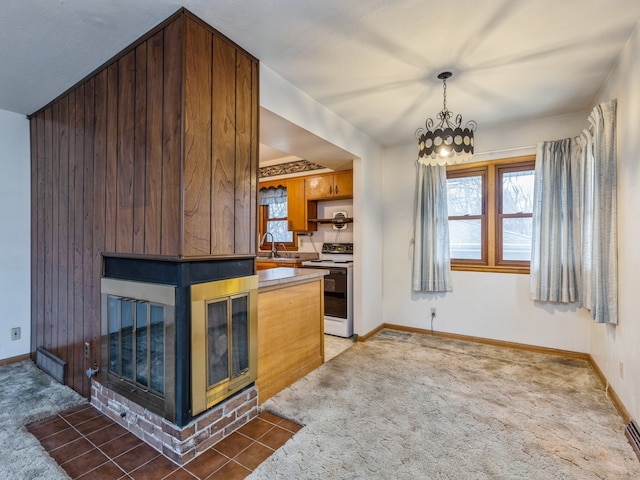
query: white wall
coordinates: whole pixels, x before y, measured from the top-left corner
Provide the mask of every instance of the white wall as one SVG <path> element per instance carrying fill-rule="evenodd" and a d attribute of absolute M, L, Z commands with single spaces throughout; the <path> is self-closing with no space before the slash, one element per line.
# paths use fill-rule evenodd
<path fill-rule="evenodd" d="M 369 332 L 382 323 L 382 159 L 383 151 L 379 144 L 294 86 L 261 62 L 260 69 L 260 106 L 266 109 L 347 151 L 354 154 L 353 168 L 354 172 L 353 225 L 353 240 L 355 253 L 354 276 L 354 332 L 361 335 Z"/>
<path fill-rule="evenodd" d="M 445 294 L 418 294 L 411 291 L 412 220 L 415 183 L 415 160 L 418 146 L 412 143 L 386 150 L 383 171 L 383 241 L 384 249 L 383 314 L 385 323 L 426 329 L 430 328 L 430 310 L 433 306 L 437 311 L 433 330 L 574 351 L 589 352 L 589 321 L 586 313 L 573 307 L 534 304 L 528 297 L 530 280 L 527 275 L 475 272 L 453 272 L 453 292 Z M 576 135 L 587 126 L 587 112 L 579 112 L 575 114 L 526 123 L 487 127 L 479 125 L 476 135 L 476 161 L 492 158 L 501 158 L 535 152 L 534 148 L 526 148 L 544 140 L 552 140 Z M 506 153 L 494 151 L 507 148 Z"/>
<path fill-rule="evenodd" d="M 640 303 L 638 299 L 638 272 L 640 268 L 640 251 L 638 247 L 640 236 L 640 74 L 640 32 L 636 30 L 613 71 L 600 93 L 595 104 L 617 98 L 618 209 L 619 307 L 619 323 L 616 327 L 590 323 L 591 338 L 590 353 L 633 418 L 640 421 Z"/>
<path fill-rule="evenodd" d="M 0 109 L 0 165 L 2 169 L 0 176 L 0 302 L 2 308 L 0 315 L 0 360 L 29 353 L 30 349 L 30 165 L 29 124 L 25 116 L 6 111 Z M 12 342 L 10 332 L 13 327 L 21 327 L 21 339 Z"/>

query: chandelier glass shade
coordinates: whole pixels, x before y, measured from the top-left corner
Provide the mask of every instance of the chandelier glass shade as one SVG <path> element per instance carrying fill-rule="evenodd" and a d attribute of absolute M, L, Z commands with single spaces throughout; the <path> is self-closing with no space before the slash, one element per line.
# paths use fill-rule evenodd
<path fill-rule="evenodd" d="M 434 126 L 435 122 L 430 118 L 425 121 L 425 128 L 420 128 L 415 132 L 418 143 L 418 162 L 429 165 L 441 165 L 459 163 L 471 159 L 474 152 L 474 132 L 477 126 L 476 122 L 470 120 L 463 129 L 462 124 L 462 115 L 457 115 L 452 121 L 453 113 L 447 109 L 446 100 L 446 80 L 452 76 L 451 72 L 442 72 L 437 77 L 443 81 L 443 109 L 437 116 L 438 124 Z"/>

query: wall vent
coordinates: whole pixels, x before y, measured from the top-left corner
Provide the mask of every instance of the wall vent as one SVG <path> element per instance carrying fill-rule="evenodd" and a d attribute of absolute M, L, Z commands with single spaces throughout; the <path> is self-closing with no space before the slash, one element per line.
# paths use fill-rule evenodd
<path fill-rule="evenodd" d="M 38 346 L 36 354 L 36 366 L 63 385 L 66 385 L 67 363 L 58 357 L 42 348 Z"/>
<path fill-rule="evenodd" d="M 637 456 L 640 460 L 640 432 L 638 426 L 636 422 L 632 420 L 626 425 L 625 433 Z"/>

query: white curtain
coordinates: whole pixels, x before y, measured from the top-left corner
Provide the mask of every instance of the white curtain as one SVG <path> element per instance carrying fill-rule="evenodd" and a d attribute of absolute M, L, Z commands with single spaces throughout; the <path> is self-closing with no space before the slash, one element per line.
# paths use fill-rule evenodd
<path fill-rule="evenodd" d="M 417 162 L 416 183 L 414 202 L 414 244 L 412 286 L 413 291 L 422 292 L 443 292 L 451 290 L 449 240 L 447 198 L 447 185 L 446 166 L 427 165 Z"/>
<path fill-rule="evenodd" d="M 617 237 L 615 120 L 616 100 L 596 106 L 590 116 L 591 130 L 575 138 L 542 143 L 538 146 L 534 195 L 532 256 L 531 261 L 531 298 L 538 301 L 567 303 L 576 302 L 589 310 L 592 317 L 598 323 L 617 323 Z"/>

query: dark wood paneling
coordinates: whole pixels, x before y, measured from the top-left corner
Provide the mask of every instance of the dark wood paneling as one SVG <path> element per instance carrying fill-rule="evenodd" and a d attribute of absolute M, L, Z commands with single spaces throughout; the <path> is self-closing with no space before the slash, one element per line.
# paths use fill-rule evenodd
<path fill-rule="evenodd" d="M 84 94 L 85 86 L 84 84 L 75 89 L 74 147 L 75 151 L 73 167 L 74 175 L 74 194 L 73 201 L 74 205 L 73 226 L 73 247 L 72 251 L 73 259 L 73 293 L 72 297 L 74 305 L 73 322 L 73 336 L 71 344 L 73 348 L 73 360 L 69 365 L 70 383 L 76 391 L 85 394 L 83 368 L 84 314 L 83 277 L 83 251 L 84 226 L 83 222 L 84 182 L 84 145 L 85 137 Z"/>
<path fill-rule="evenodd" d="M 85 120 L 84 126 L 83 185 L 82 221 L 83 227 L 82 276 L 82 297 L 83 301 L 82 328 L 80 343 L 81 356 L 78 362 L 81 367 L 78 373 L 83 378 L 83 394 L 89 394 L 90 384 L 89 380 L 84 373 L 90 365 L 90 358 L 85 358 L 84 341 L 91 345 L 96 330 L 94 324 L 96 317 L 95 312 L 99 304 L 94 304 L 94 290 L 99 287 L 94 277 L 93 262 L 93 223 L 95 194 L 94 185 L 94 154 L 95 132 L 95 108 L 94 104 L 95 92 L 95 78 L 91 78 L 85 84 L 84 116 Z"/>
<path fill-rule="evenodd" d="M 68 312 L 69 298 L 68 294 L 69 250 L 69 177 L 69 120 L 68 97 L 63 97 L 58 102 L 59 168 L 58 211 L 58 222 L 57 227 L 59 260 L 58 277 L 58 295 L 57 326 L 58 346 L 56 355 L 66 360 L 68 347 L 68 323 L 69 319 Z"/>
<path fill-rule="evenodd" d="M 105 207 L 106 223 L 109 227 L 105 232 L 105 252 L 116 252 L 116 230 L 115 226 L 117 223 L 117 177 L 118 171 L 117 167 L 118 143 L 117 137 L 118 131 L 118 63 L 116 62 L 107 69 L 107 114 L 106 137 L 106 172 L 105 187 L 106 203 Z"/>
<path fill-rule="evenodd" d="M 159 255 L 161 251 L 160 241 L 162 210 L 161 197 L 162 179 L 162 158 L 163 144 L 162 140 L 163 118 L 163 80 L 164 64 L 163 60 L 164 44 L 164 34 L 162 30 L 148 41 L 147 54 L 147 79 L 146 145 L 145 170 L 146 174 L 144 185 L 139 182 L 137 186 L 144 188 L 146 204 L 145 213 L 145 253 Z"/>
<path fill-rule="evenodd" d="M 133 193 L 134 171 L 134 121 L 135 99 L 135 51 L 132 51 L 119 60 L 118 117 L 117 139 L 118 143 L 117 156 L 117 217 L 116 252 L 133 253 Z"/>
<path fill-rule="evenodd" d="M 84 371 L 99 361 L 100 331 L 100 282 L 103 252 L 180 256 L 217 256 L 255 252 L 255 192 L 257 185 L 258 63 L 202 23 L 183 15 L 140 43 L 99 72 L 30 118 L 32 164 L 32 304 L 31 352 L 42 345 L 69 363 L 68 384 L 82 395 L 90 395 L 90 382 Z M 84 342 L 90 342 L 91 358 L 84 357 Z"/>
<path fill-rule="evenodd" d="M 251 145 L 252 129 L 252 65 L 250 60 L 244 55 L 238 52 L 236 56 L 236 86 L 235 90 L 236 112 L 236 138 L 235 147 L 236 151 L 235 164 L 235 206 L 234 215 L 235 225 L 234 252 L 251 252 L 256 238 L 250 236 L 256 231 L 252 228 L 255 224 L 246 222 L 246 218 L 251 218 L 254 209 L 252 183 L 254 169 L 252 163 Z"/>
<path fill-rule="evenodd" d="M 210 255 L 211 247 L 211 130 L 212 86 L 212 34 L 197 22 L 187 22 L 185 26 L 185 94 L 184 129 L 184 256 Z"/>
<path fill-rule="evenodd" d="M 182 252 L 181 245 L 182 228 L 181 217 L 183 201 L 181 191 L 182 121 L 181 122 L 183 95 L 182 89 L 184 48 L 184 18 L 167 26 L 164 32 L 164 86 L 163 109 L 163 140 L 161 214 L 161 255 L 178 255 Z"/>
<path fill-rule="evenodd" d="M 44 212 L 44 314 L 43 345 L 50 351 L 52 347 L 51 340 L 52 336 L 53 320 L 52 316 L 53 302 L 53 247 L 52 243 L 53 235 L 52 219 L 53 213 L 52 205 L 53 185 L 53 174 L 52 127 L 52 108 L 45 110 L 44 121 L 44 150 L 45 168 L 44 173 L 45 177 L 43 206 Z"/>
<path fill-rule="evenodd" d="M 235 202 L 234 182 L 235 178 L 235 144 L 236 138 L 235 127 L 236 123 L 235 86 L 235 66 L 236 50 L 221 38 L 215 36 L 214 41 L 213 99 L 213 114 L 212 143 L 213 147 L 212 182 L 212 193 L 213 197 L 211 215 L 216 220 L 212 222 L 211 243 L 211 252 L 219 255 L 234 254 Z"/>
<path fill-rule="evenodd" d="M 102 253 L 105 249 L 106 217 L 106 166 L 107 136 L 107 71 L 103 70 L 95 78 L 95 95 L 94 112 L 95 116 L 94 135 L 93 201 L 92 236 L 93 241 L 92 258 L 92 275 L 91 280 L 93 287 L 91 300 L 86 301 L 93 306 L 89 322 L 91 330 L 87 332 L 87 338 L 91 344 L 91 364 L 100 363 L 100 286 L 99 281 L 102 271 Z"/>
<path fill-rule="evenodd" d="M 147 84 L 146 80 L 147 72 L 147 44 L 143 43 L 135 49 L 135 102 L 134 125 L 134 163 L 133 190 L 133 253 L 144 254 L 145 238 L 145 188 L 146 131 L 146 115 L 147 105 L 146 90 Z"/>

